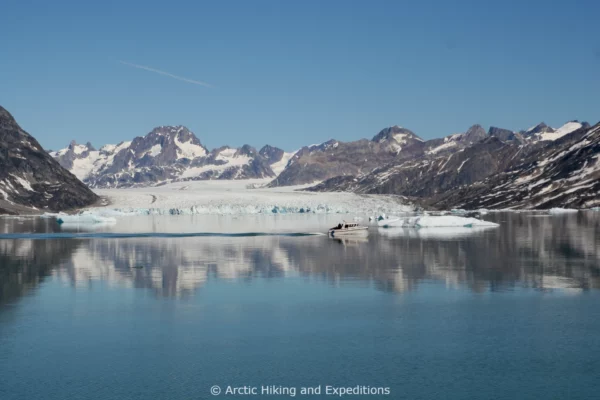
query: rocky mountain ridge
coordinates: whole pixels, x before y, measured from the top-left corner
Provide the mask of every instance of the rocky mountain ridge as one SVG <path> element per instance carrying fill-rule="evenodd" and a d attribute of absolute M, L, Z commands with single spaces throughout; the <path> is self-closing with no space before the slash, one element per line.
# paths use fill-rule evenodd
<path fill-rule="evenodd" d="M 528 132 L 509 134 L 504 130 L 491 128 L 486 138 L 466 147 L 445 153 L 428 151 L 427 156 L 387 164 L 366 174 L 351 176 L 337 176 L 308 189 L 314 191 L 348 191 L 364 193 L 396 194 L 423 198 L 426 203 L 439 209 L 456 208 L 476 209 L 481 208 L 507 208 L 594 207 L 600 205 L 600 164 L 598 160 L 600 148 L 600 126 L 572 121 L 555 130 L 541 124 Z M 452 142 L 450 137 L 441 147 Z"/>
<path fill-rule="evenodd" d="M 65 210 L 87 206 L 99 200 L 97 196 L 71 173 L 59 165 L 41 146 L 36 139 L 23 130 L 8 111 L 0 106 L 0 214 L 29 213 L 33 210 L 54 211 Z"/>
<path fill-rule="evenodd" d="M 272 168 L 281 169 L 281 161 L 290 155 L 282 150 L 271 146 L 266 146 L 259 151 L 248 145 L 237 148 L 225 146 L 209 151 L 192 132 L 182 126 L 162 126 L 154 129 L 145 136 L 115 145 L 105 145 L 96 151 L 90 144 L 82 145 L 72 142 L 67 148 L 50 153 L 62 166 L 70 170 L 81 180 L 93 188 L 114 188 L 158 185 L 175 181 L 219 179 L 273 178 L 277 175 Z"/>

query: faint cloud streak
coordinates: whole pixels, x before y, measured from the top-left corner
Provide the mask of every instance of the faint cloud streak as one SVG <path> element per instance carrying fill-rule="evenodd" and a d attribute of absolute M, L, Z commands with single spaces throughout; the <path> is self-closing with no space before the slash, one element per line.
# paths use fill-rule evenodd
<path fill-rule="evenodd" d="M 119 63 L 131 67 L 148 71 L 163 75 L 178 80 L 189 83 L 206 87 L 212 88 L 213 86 L 205 82 L 200 81 L 187 78 L 175 75 L 168 72 L 149 67 L 148 66 L 140 65 L 120 60 Z"/>

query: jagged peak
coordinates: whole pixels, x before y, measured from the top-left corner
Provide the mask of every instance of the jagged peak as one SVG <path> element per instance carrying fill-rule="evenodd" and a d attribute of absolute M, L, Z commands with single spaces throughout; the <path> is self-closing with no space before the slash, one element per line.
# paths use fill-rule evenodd
<path fill-rule="evenodd" d="M 237 150 L 236 155 L 246 155 L 252 157 L 256 156 L 258 154 L 257 150 L 253 147 L 245 143 L 242 147 Z"/>
<path fill-rule="evenodd" d="M 540 122 L 540 123 L 526 130 L 524 133 L 527 136 L 543 133 L 547 132 L 551 132 L 550 133 L 555 131 L 555 129 L 549 126 L 544 122 Z"/>
<path fill-rule="evenodd" d="M 402 127 L 398 125 L 394 125 L 383 129 L 376 135 L 372 139 L 373 142 L 381 143 L 391 139 L 398 141 L 401 137 L 401 140 L 406 140 L 407 136 L 409 138 L 415 139 L 419 141 L 423 141 L 420 137 L 410 130 L 406 128 Z"/>

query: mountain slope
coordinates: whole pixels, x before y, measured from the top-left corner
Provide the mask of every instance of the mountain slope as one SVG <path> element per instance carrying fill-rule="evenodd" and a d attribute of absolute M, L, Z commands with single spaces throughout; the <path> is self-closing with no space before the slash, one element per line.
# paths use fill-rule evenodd
<path fill-rule="evenodd" d="M 598 160 L 600 149 L 600 125 L 592 127 L 584 123 L 567 123 L 556 131 L 543 129 L 539 131 L 561 134 L 552 139 L 525 141 L 504 131 L 492 130 L 485 139 L 452 153 L 439 156 L 429 151 L 429 157 L 390 163 L 361 176 L 334 177 L 308 190 L 316 191 L 351 191 L 361 193 L 380 193 L 422 197 L 429 204 L 437 208 L 505 208 L 591 207 L 600 204 L 600 164 Z"/>
<path fill-rule="evenodd" d="M 517 158 L 501 173 L 450 192 L 431 202 L 434 206 L 443 208 L 450 206 L 472 209 L 484 207 L 493 208 L 544 208 L 559 207 L 586 208 L 600 206 L 600 123 L 592 127 L 579 123 L 579 128 L 561 136 L 553 141 Z"/>
<path fill-rule="evenodd" d="M 423 140 L 412 132 L 404 128 L 394 126 L 381 131 L 370 140 L 364 139 L 351 142 L 344 142 L 332 140 L 317 145 L 305 146 L 295 153 L 277 179 L 272 182 L 269 186 L 283 186 L 304 184 L 322 180 L 341 175 L 355 175 L 365 173 L 395 159 L 409 159 L 424 153 Z"/>
<path fill-rule="evenodd" d="M 36 140 L 21 128 L 7 110 L 0 106 L 0 213 L 28 212 L 27 208 L 33 208 L 52 211 L 66 210 L 89 205 L 97 201 L 98 197 L 72 174 L 59 165 L 51 156 L 47 154 Z"/>

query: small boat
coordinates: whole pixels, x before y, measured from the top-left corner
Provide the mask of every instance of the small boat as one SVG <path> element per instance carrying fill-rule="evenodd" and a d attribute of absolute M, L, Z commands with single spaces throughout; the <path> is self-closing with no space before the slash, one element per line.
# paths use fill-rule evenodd
<path fill-rule="evenodd" d="M 361 225 L 357 223 L 349 223 L 345 221 L 330 229 L 329 228 L 328 234 L 333 237 L 344 235 L 350 235 L 363 234 L 363 235 L 368 233 L 368 227 Z"/>

